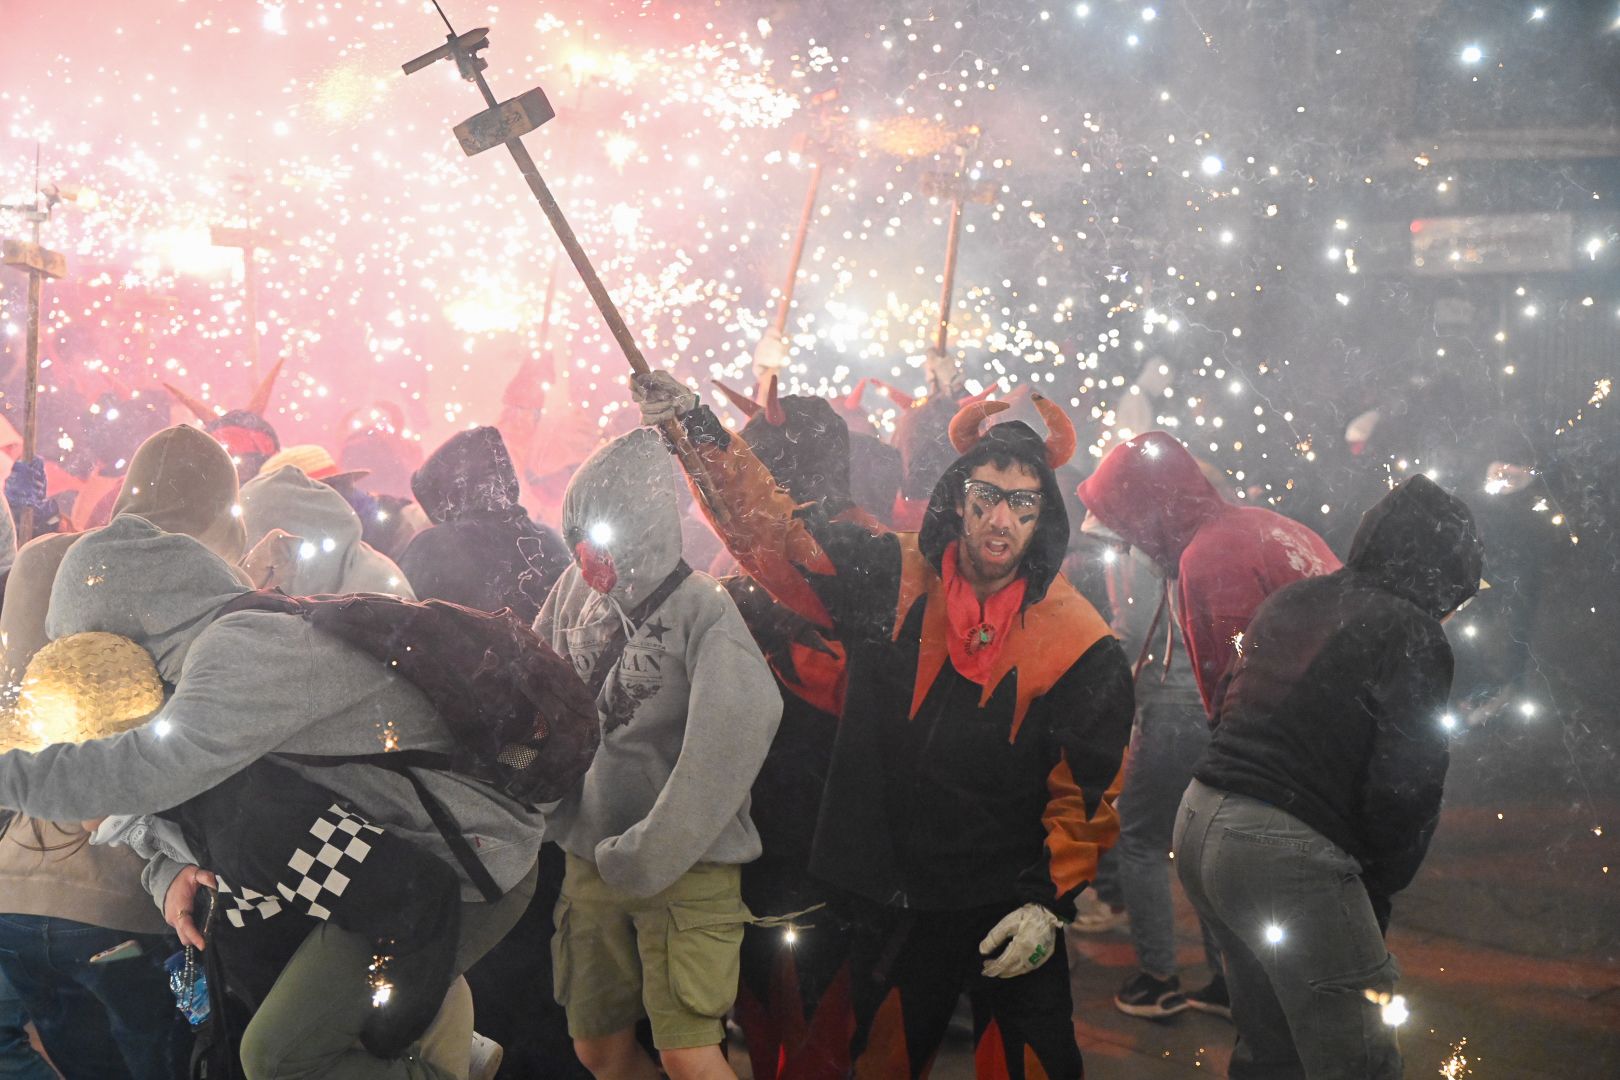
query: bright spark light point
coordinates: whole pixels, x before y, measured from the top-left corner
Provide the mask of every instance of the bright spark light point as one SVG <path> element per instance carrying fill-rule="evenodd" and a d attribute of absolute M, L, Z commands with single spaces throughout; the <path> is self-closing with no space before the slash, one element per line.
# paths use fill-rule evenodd
<path fill-rule="evenodd" d="M 1455 730 L 1458 724 L 1457 717 L 1452 713 L 1444 713 L 1440 718 L 1440 725 L 1447 730 Z"/>
<path fill-rule="evenodd" d="M 591 542 L 599 547 L 605 547 L 612 541 L 614 533 L 612 526 L 605 522 L 598 522 L 591 526 L 588 533 Z"/>
<path fill-rule="evenodd" d="M 1224 164 L 1218 156 L 1212 154 L 1205 157 L 1201 163 L 1201 171 L 1207 176 L 1214 176 L 1219 174 L 1224 168 Z"/>
<path fill-rule="evenodd" d="M 1482 48 L 1477 45 L 1468 45 L 1461 50 L 1460 57 L 1462 62 L 1470 65 L 1479 63 L 1483 58 L 1484 54 Z"/>
<path fill-rule="evenodd" d="M 1381 1008 L 1382 1019 L 1385 1024 L 1393 1027 L 1397 1027 L 1404 1023 L 1411 1016 L 1405 1000 L 1403 995 L 1394 995 Z"/>
<path fill-rule="evenodd" d="M 1280 943 L 1284 937 L 1284 933 L 1281 927 L 1275 924 L 1270 924 L 1265 929 L 1264 934 L 1266 942 L 1273 945 Z"/>

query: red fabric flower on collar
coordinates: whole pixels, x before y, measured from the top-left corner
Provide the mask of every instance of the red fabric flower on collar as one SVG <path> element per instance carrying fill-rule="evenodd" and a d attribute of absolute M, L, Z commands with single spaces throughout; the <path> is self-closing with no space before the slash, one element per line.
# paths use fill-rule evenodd
<path fill-rule="evenodd" d="M 1022 576 L 981 603 L 973 588 L 960 574 L 957 561 L 958 545 L 953 541 L 946 548 L 941 565 L 947 611 L 949 634 L 949 652 L 953 667 L 966 678 L 980 685 L 985 685 L 1002 647 L 1023 604 L 1027 582 Z"/>

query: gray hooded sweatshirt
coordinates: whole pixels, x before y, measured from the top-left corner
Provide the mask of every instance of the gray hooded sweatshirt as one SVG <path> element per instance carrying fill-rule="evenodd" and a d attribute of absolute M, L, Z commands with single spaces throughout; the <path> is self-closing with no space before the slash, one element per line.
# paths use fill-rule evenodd
<path fill-rule="evenodd" d="M 241 488 L 242 519 L 247 535 L 247 548 L 251 550 L 273 529 L 281 529 L 302 541 L 300 556 L 290 578 L 281 582 L 283 590 L 291 595 L 308 596 L 323 594 L 378 593 L 416 599 L 404 574 L 394 562 L 362 540 L 362 522 L 343 496 L 326 484 L 310 478 L 295 466 L 287 465 L 270 474 L 256 477 Z"/>
<path fill-rule="evenodd" d="M 762 845 L 749 815 L 749 791 L 781 719 L 781 699 L 768 668 L 727 592 L 709 576 L 693 572 L 627 642 L 622 659 L 598 695 L 602 742 L 579 790 L 547 813 L 547 836 L 574 855 L 592 860 L 609 885 L 643 898 L 666 889 L 698 862 L 741 864 L 759 857 Z M 681 526 L 673 467 L 656 431 L 639 428 L 599 449 L 577 470 L 564 496 L 563 533 L 571 549 L 586 541 L 611 557 L 617 582 L 605 596 L 587 584 L 576 561 L 558 580 L 536 622 L 536 630 L 588 680 L 613 630 L 675 568 L 681 558 Z"/>
<path fill-rule="evenodd" d="M 215 618 L 219 607 L 245 590 L 222 560 L 190 537 L 165 533 L 144 519 L 128 513 L 73 545 L 62 562 L 52 593 L 46 627 L 53 639 L 91 630 L 128 636 L 151 654 L 161 677 L 176 689 L 163 708 L 145 725 L 109 738 L 0 754 L 0 805 L 48 820 L 75 821 L 111 814 L 159 813 L 208 790 L 269 753 L 346 756 L 378 753 L 387 741 L 401 749 L 450 750 L 453 740 L 431 705 L 416 689 L 369 655 L 291 615 L 246 611 Z M 423 772 L 424 781 L 458 823 L 502 889 L 514 885 L 535 862 L 541 837 L 541 818 L 477 782 L 447 773 Z M 356 764 L 322 768 L 281 762 L 350 801 L 369 820 L 437 855 L 462 872 L 406 779 L 379 768 Z M 463 875 L 463 898 L 482 898 Z M 168 880 L 147 881 L 158 896 Z"/>

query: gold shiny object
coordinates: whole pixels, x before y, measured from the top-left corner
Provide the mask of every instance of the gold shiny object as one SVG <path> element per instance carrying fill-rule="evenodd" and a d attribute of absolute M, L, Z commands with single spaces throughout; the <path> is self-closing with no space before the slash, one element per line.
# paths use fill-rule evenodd
<path fill-rule="evenodd" d="M 75 743 L 114 735 L 140 725 L 164 704 L 164 687 L 149 653 L 130 639 L 110 633 L 84 632 L 48 643 L 31 659 L 22 680 L 10 736 L 6 741 L 18 747 L 41 747 L 57 743 Z"/>

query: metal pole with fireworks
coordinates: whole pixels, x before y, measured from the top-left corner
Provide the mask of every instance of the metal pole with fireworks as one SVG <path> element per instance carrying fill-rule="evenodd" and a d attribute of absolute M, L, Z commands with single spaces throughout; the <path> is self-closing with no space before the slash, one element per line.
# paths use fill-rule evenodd
<path fill-rule="evenodd" d="M 790 251 L 788 267 L 771 330 L 761 340 L 754 356 L 754 371 L 762 393 L 770 375 L 778 373 L 787 360 L 787 327 L 808 232 L 814 218 L 822 175 L 830 150 L 828 107 L 837 97 L 837 89 L 831 89 L 815 95 L 809 101 L 816 110 L 813 122 L 816 129 L 814 133 L 800 136 L 795 152 L 812 160 L 805 199 Z"/>
<path fill-rule="evenodd" d="M 245 198 L 245 225 L 241 227 L 215 226 L 210 227 L 210 242 L 212 246 L 240 249 L 243 260 L 244 311 L 246 317 L 249 340 L 249 354 L 256 373 L 259 369 L 261 360 L 261 345 L 258 316 L 256 255 L 259 250 L 268 250 L 275 242 L 274 238 L 260 233 L 254 226 L 251 199 Z M 245 177 L 235 177 L 246 192 L 249 179 Z"/>
<path fill-rule="evenodd" d="M 36 146 L 35 189 L 33 203 L 20 206 L 5 206 L 0 209 L 19 211 L 32 227 L 32 242 L 5 239 L 0 261 L 25 273 L 28 277 L 25 358 L 23 461 L 30 462 L 36 456 L 39 373 L 40 318 L 42 301 L 42 283 L 45 278 L 59 279 L 66 275 L 66 259 L 64 255 L 43 247 L 40 242 L 41 225 L 50 218 L 51 209 L 61 197 L 53 188 L 43 192 L 44 206 L 40 206 L 42 194 L 38 182 L 38 150 Z M 15 524 L 17 542 L 21 544 L 31 538 L 34 524 L 33 511 L 29 507 Z"/>
<path fill-rule="evenodd" d="M 507 101 L 498 102 L 483 74 L 488 63 L 477 54 L 489 45 L 487 27 L 458 35 L 436 0 L 434 4 L 448 31 L 445 44 L 402 65 L 407 76 L 443 60 L 453 59 L 462 78 L 476 85 L 489 108 L 453 128 L 464 153 L 471 156 L 504 144 L 556 233 L 635 375 L 651 372 L 633 336 L 558 203 L 543 180 L 521 137 L 556 116 L 542 89 L 537 87 Z M 660 427 L 679 455 L 700 495 L 722 524 L 727 515 L 723 503 L 715 497 L 712 479 L 679 423 L 671 419 Z"/>
<path fill-rule="evenodd" d="M 989 183 L 975 183 L 966 176 L 967 158 L 979 135 L 978 127 L 971 127 L 966 131 L 967 140 L 956 145 L 957 167 L 952 171 L 926 174 L 922 188 L 927 195 L 951 200 L 948 223 L 947 242 L 937 322 L 929 364 L 929 393 L 934 394 L 950 388 L 948 379 L 938 369 L 949 367 L 948 340 L 964 203 L 970 201 L 987 203 L 993 201 L 995 186 Z"/>

